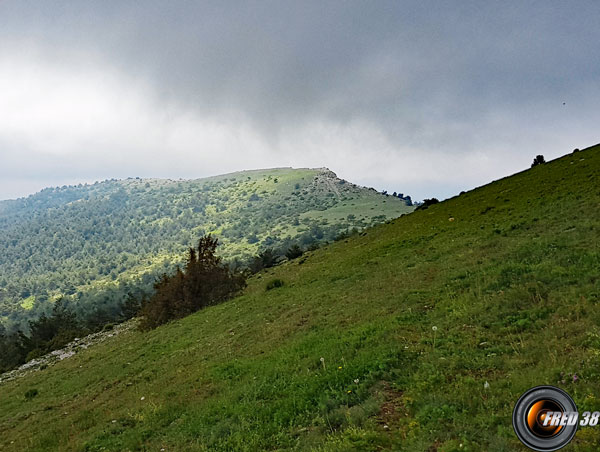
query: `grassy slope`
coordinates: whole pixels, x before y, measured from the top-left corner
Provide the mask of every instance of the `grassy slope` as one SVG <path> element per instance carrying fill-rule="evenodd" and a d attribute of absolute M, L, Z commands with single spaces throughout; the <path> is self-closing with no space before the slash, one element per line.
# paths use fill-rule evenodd
<path fill-rule="evenodd" d="M 448 201 L 368 230 L 367 234 L 336 243 L 252 279 L 245 295 L 145 334 L 135 332 L 89 350 L 54 367 L 0 387 L 0 447 L 4 450 L 305 450 L 508 451 L 523 450 L 511 430 L 511 410 L 519 395 L 533 385 L 556 384 L 572 394 L 581 410 L 600 410 L 598 383 L 600 376 L 600 283 L 598 271 L 600 264 L 600 147 L 595 147 L 488 185 Z M 597 451 L 600 429 L 581 429 L 572 445 L 563 450 Z M 265 284 L 274 277 L 281 278 L 286 286 L 265 292 Z M 26 402 L 23 394 L 34 387 L 40 395 Z"/>

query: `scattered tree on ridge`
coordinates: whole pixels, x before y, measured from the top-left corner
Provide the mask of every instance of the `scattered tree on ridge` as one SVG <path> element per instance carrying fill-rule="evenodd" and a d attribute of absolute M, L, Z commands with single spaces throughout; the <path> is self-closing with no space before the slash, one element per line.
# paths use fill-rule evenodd
<path fill-rule="evenodd" d="M 545 159 L 543 155 L 537 155 L 534 159 L 532 164 L 531 167 L 546 163 Z"/>

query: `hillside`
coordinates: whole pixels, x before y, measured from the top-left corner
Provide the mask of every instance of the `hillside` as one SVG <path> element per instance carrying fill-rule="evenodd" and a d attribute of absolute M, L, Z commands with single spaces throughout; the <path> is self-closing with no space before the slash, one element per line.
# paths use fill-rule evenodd
<path fill-rule="evenodd" d="M 315 242 L 331 240 L 343 232 L 358 229 L 399 216 L 412 210 L 403 200 L 346 182 L 327 169 L 298 169 L 282 168 L 241 172 L 195 180 L 151 180 L 141 179 L 111 180 L 95 184 L 46 189 L 29 197 L 0 203 L 0 319 L 9 326 L 23 324 L 23 320 L 49 310 L 49 301 L 65 296 L 76 303 L 80 314 L 95 309 L 114 310 L 117 303 L 128 293 L 150 288 L 156 275 L 172 269 L 184 251 L 206 233 L 213 233 L 221 242 L 220 253 L 226 260 L 243 262 L 260 250 L 271 247 L 284 252 L 292 243 L 305 247 Z"/>
<path fill-rule="evenodd" d="M 599 411 L 600 297 L 600 145 L 503 179 L 332 244 L 251 278 L 244 295 L 146 333 L 131 331 L 82 352 L 54 366 L 0 386 L 0 448 L 7 451 L 38 450 L 84 451 L 119 450 L 211 451 L 298 450 L 335 451 L 509 452 L 525 450 L 512 431 L 511 413 L 518 396 L 534 385 L 555 384 L 569 391 L 581 410 Z M 582 428 L 566 451 L 596 451 L 600 442 L 599 428 Z M 269 280 L 282 279 L 284 286 L 266 291 Z"/>

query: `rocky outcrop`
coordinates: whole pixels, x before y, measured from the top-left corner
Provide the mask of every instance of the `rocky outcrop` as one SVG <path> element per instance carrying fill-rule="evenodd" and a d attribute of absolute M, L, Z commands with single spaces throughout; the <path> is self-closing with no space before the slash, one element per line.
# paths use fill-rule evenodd
<path fill-rule="evenodd" d="M 315 177 L 313 181 L 313 191 L 318 192 L 333 193 L 337 198 L 341 198 L 344 194 L 355 190 L 357 186 L 337 177 L 337 174 L 327 168 L 319 168 L 319 172 Z"/>

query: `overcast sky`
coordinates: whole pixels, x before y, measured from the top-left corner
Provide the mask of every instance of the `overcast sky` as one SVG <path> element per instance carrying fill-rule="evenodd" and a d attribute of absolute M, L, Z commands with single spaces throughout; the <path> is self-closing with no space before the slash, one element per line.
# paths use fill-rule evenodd
<path fill-rule="evenodd" d="M 537 153 L 549 159 L 600 142 L 600 1 L 361 1 L 214 1 L 108 1 L 0 0 L 0 200 L 27 195 L 48 186 L 130 177 L 195 178 L 246 169 L 285 166 L 330 168 L 339 176 L 359 184 L 411 194 L 415 200 L 435 196 L 441 199 L 528 167 Z"/>

